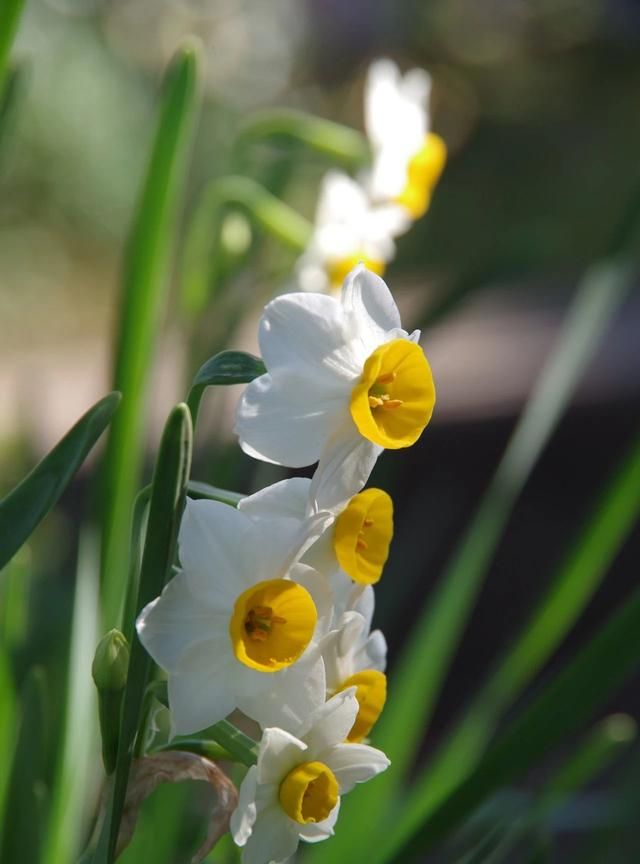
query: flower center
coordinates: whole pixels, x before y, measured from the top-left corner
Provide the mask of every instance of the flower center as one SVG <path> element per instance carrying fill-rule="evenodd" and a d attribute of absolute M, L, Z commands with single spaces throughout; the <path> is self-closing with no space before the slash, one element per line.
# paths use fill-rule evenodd
<path fill-rule="evenodd" d="M 334 523 L 333 548 L 341 568 L 358 584 L 373 584 L 379 581 L 388 556 L 390 542 L 393 535 L 393 504 L 389 495 L 381 489 L 370 488 L 354 496 Z"/>
<path fill-rule="evenodd" d="M 446 146 L 443 140 L 437 135 L 430 133 L 425 137 L 423 146 L 411 159 L 407 167 L 407 176 L 405 188 L 396 199 L 396 203 L 400 204 L 408 210 L 413 219 L 417 219 L 424 215 L 430 204 L 433 191 L 439 179 L 445 165 L 447 154 Z"/>
<path fill-rule="evenodd" d="M 321 822 L 328 817 L 338 802 L 339 790 L 337 779 L 328 766 L 320 762 L 308 762 L 300 764 L 290 771 L 280 785 L 279 792 L 280 804 L 289 817 L 300 824 Z"/>
<path fill-rule="evenodd" d="M 326 266 L 327 274 L 333 290 L 340 289 L 346 277 L 359 263 L 363 263 L 369 270 L 380 276 L 384 275 L 386 265 L 384 261 L 370 257 L 361 252 L 342 258 L 328 261 Z"/>
<path fill-rule="evenodd" d="M 245 665 L 262 672 L 275 672 L 292 664 L 302 655 L 312 638 L 317 620 L 316 607 L 308 591 L 296 583 L 283 578 L 260 582 L 248 589 L 237 598 L 229 626 L 230 637 L 236 658 Z"/>
<path fill-rule="evenodd" d="M 378 670 L 366 669 L 352 675 L 341 684 L 337 692 L 341 692 L 349 687 L 356 686 L 356 697 L 359 707 L 355 722 L 346 739 L 350 743 L 357 743 L 367 737 L 378 719 L 384 707 L 386 699 L 386 675 Z"/>
<path fill-rule="evenodd" d="M 352 391 L 350 403 L 351 415 L 360 433 L 369 440 L 385 448 L 397 449 L 413 445 L 430 420 L 435 402 L 435 389 L 431 370 L 420 346 L 406 339 L 395 339 L 378 347 L 366 360 L 361 378 Z"/>

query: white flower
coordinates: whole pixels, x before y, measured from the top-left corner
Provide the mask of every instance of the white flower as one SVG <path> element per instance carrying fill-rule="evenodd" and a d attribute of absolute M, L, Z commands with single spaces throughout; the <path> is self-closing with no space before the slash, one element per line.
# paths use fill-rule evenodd
<path fill-rule="evenodd" d="M 257 764 L 249 770 L 241 786 L 238 806 L 231 818 L 231 832 L 236 844 L 243 847 L 242 864 L 265 864 L 284 861 L 295 852 L 301 839 L 311 842 L 318 842 L 332 835 L 339 809 L 341 795 L 349 792 L 355 784 L 368 780 L 386 769 L 390 763 L 382 752 L 366 745 L 343 743 L 354 722 L 358 707 L 352 688 L 337 695 L 314 712 L 294 735 L 277 728 L 266 729 L 261 740 Z"/>
<path fill-rule="evenodd" d="M 361 265 L 347 276 L 340 298 L 311 293 L 296 293 L 279 296 L 268 304 L 260 322 L 259 339 L 262 355 L 268 372 L 248 385 L 238 406 L 235 425 L 242 449 L 251 456 L 291 467 L 302 467 L 321 460 L 311 490 L 312 498 L 322 502 L 329 487 L 335 505 L 348 501 L 353 490 L 364 486 L 379 454 L 386 448 L 395 449 L 413 445 L 429 421 L 436 398 L 431 370 L 418 343 L 419 330 L 410 335 L 402 329 L 398 310 L 384 281 Z"/>
<path fill-rule="evenodd" d="M 322 293 L 339 290 L 347 274 L 361 261 L 381 276 L 387 264 L 395 255 L 394 237 L 407 230 L 410 221 L 402 207 L 392 204 L 379 206 L 373 205 L 361 183 L 334 169 L 323 177 L 315 218 L 313 235 L 307 250 L 299 260 L 296 269 L 298 281 L 302 290 Z"/>
<path fill-rule="evenodd" d="M 173 734 L 190 734 L 215 723 L 237 708 L 262 725 L 295 725 L 325 699 L 325 671 L 314 639 L 328 629 L 323 621 L 331 615 L 331 597 L 323 578 L 311 568 L 295 561 L 325 525 L 323 513 L 303 522 L 284 518 L 256 520 L 218 501 L 188 501 L 179 534 L 180 571 L 166 586 L 161 596 L 146 606 L 136 622 L 139 638 L 152 657 L 167 673 Z"/>
<path fill-rule="evenodd" d="M 362 586 L 376 583 L 380 578 L 387 559 L 393 532 L 393 505 L 390 496 L 381 489 L 370 488 L 353 495 L 345 506 L 334 506 L 344 493 L 342 485 L 336 488 L 318 478 L 315 485 L 308 478 L 292 478 L 274 484 L 240 501 L 238 509 L 253 518 L 283 518 L 296 520 L 302 529 L 306 519 L 319 510 L 331 511 L 336 518 L 327 520 L 324 531 L 302 556 L 301 561 L 319 571 L 330 581 L 334 595 L 334 614 L 338 617 L 349 608 L 348 599 L 352 594 L 356 598 L 362 590 Z M 322 488 L 324 498 L 319 502 L 311 497 L 312 488 Z"/>
<path fill-rule="evenodd" d="M 423 69 L 412 69 L 402 76 L 397 66 L 391 60 L 383 59 L 372 64 L 369 70 L 365 87 L 365 127 L 373 149 L 373 162 L 369 184 L 371 197 L 374 202 L 394 202 L 403 206 L 413 219 L 420 218 L 428 208 L 433 190 L 443 169 L 446 159 L 446 147 L 442 139 L 430 131 L 428 104 L 432 80 Z"/>
<path fill-rule="evenodd" d="M 325 667 L 327 694 L 331 695 L 355 687 L 359 710 L 347 737 L 349 742 L 358 742 L 367 738 L 382 712 L 386 700 L 387 686 L 385 673 L 387 646 L 383 634 L 378 630 L 370 632 L 371 618 L 373 611 L 373 590 L 368 586 L 369 590 L 360 596 L 358 604 L 365 614 L 354 611 L 346 611 L 337 623 L 337 628 L 326 635 L 320 644 Z"/>

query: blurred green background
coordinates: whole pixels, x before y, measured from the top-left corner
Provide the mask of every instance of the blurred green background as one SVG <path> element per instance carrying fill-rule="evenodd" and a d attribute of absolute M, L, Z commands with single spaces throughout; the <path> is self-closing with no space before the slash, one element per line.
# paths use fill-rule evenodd
<path fill-rule="evenodd" d="M 579 277 L 611 248 L 615 231 L 640 185 L 640 7 L 631 0 L 443 0 L 436 2 L 281 0 L 259 3 L 236 0 L 28 0 L 12 55 L 14 65 L 0 146 L 0 493 L 10 489 L 93 401 L 109 389 L 123 250 L 149 149 L 162 73 L 183 36 L 196 35 L 203 45 L 203 99 L 172 266 L 171 298 L 157 340 L 152 388 L 148 401 L 148 476 L 165 417 L 205 358 L 226 345 L 256 352 L 255 326 L 262 304 L 275 292 L 290 288 L 295 254 L 264 235 L 241 214 L 226 215 L 223 226 L 226 261 L 211 304 L 194 316 L 183 309 L 185 234 L 206 182 L 239 169 L 233 140 L 252 113 L 274 106 L 299 109 L 362 129 L 362 82 L 370 60 L 389 55 L 403 67 L 422 66 L 433 74 L 433 126 L 447 141 L 451 156 L 429 212 L 399 243 L 398 256 L 386 275 L 409 327 L 422 325 L 439 395 L 434 421 L 415 449 L 385 455 L 372 479 L 395 496 L 398 530 L 386 576 L 379 587 L 377 621 L 389 638 L 391 667 L 495 471 L 511 431 L 557 336 Z M 433 752 L 486 672 L 519 630 L 608 478 L 637 434 L 640 418 L 640 297 L 632 290 L 614 316 L 565 416 L 512 511 L 480 598 L 450 667 L 420 758 Z M 46 663 L 52 694 L 63 688 L 80 520 L 97 507 L 90 485 L 97 461 L 93 458 L 34 536 L 18 562 L 31 572 L 24 627 L 14 652 L 17 689 L 34 663 Z M 206 395 L 196 443 L 194 477 L 248 493 L 284 475 L 241 455 L 231 434 L 235 387 Z M 241 167 L 311 219 L 321 177 L 331 160 L 280 139 L 254 146 Z M 634 588 L 640 563 L 640 540 L 636 534 L 626 544 L 582 619 L 534 686 L 540 686 Z M 607 707 L 640 717 L 636 679 Z M 558 861 L 575 840 L 571 827 L 560 832 Z M 52 729 L 60 722 L 61 703 L 53 698 Z"/>

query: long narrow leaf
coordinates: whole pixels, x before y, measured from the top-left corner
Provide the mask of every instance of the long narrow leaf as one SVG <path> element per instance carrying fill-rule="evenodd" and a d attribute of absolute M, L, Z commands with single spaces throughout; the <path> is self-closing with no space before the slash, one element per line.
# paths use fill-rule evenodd
<path fill-rule="evenodd" d="M 393 767 L 380 781 L 368 785 L 344 807 L 353 831 L 337 836 L 331 851 L 331 862 L 349 862 L 357 852 L 357 835 L 376 837 L 368 825 L 383 826 L 399 796 L 414 754 L 424 735 L 453 654 L 458 644 L 514 504 L 569 401 L 608 324 L 630 287 L 632 268 L 625 259 L 598 266 L 586 275 L 569 312 L 555 351 L 551 355 L 517 425 L 490 485 L 470 525 L 413 632 L 390 685 L 391 696 L 375 732 L 375 743 L 389 754 Z M 330 855 L 319 849 L 311 857 L 317 862 Z"/>
<path fill-rule="evenodd" d="M 552 680 L 488 750 L 473 773 L 436 811 L 429 819 L 403 838 L 396 837 L 371 860 L 399 864 L 407 864 L 423 855 L 469 817 L 478 804 L 494 791 L 518 779 L 548 754 L 569 735 L 576 734 L 593 713 L 604 703 L 640 664 L 640 591 L 636 591 L 608 621 L 598 634 Z"/>
<path fill-rule="evenodd" d="M 266 368 L 261 359 L 245 352 L 230 350 L 218 353 L 203 364 L 194 377 L 187 401 L 195 425 L 201 399 L 205 389 L 209 386 L 226 386 L 236 384 L 249 383 L 266 372 Z"/>
<path fill-rule="evenodd" d="M 160 593 L 169 575 L 174 562 L 178 527 L 184 503 L 191 458 L 192 429 L 189 411 L 185 405 L 179 405 L 173 410 L 166 424 L 156 463 L 150 501 L 145 545 L 142 560 L 138 596 L 135 610 L 136 614 L 149 602 Z M 124 698 L 117 761 L 112 794 L 104 833 L 94 861 L 110 864 L 114 859 L 120 821 L 123 810 L 130 767 L 136 738 L 141 721 L 145 691 L 151 667 L 151 660 L 135 635 L 132 640 L 128 675 Z"/>
<path fill-rule="evenodd" d="M 130 515 L 138 484 L 143 454 L 145 397 L 153 358 L 153 349 L 166 301 L 172 234 L 180 204 L 185 179 L 192 124 L 197 98 L 197 58 L 193 48 L 184 48 L 178 52 L 166 75 L 153 147 L 135 219 L 131 231 L 124 261 L 122 306 L 115 369 L 115 380 L 123 395 L 122 407 L 111 431 L 104 475 L 107 501 L 102 569 L 105 621 L 106 627 L 119 626 L 127 567 Z"/>
<path fill-rule="evenodd" d="M 120 401 L 119 393 L 111 393 L 91 408 L 16 488 L 0 501 L 0 569 L 8 562 L 54 505 L 110 421 Z"/>
<path fill-rule="evenodd" d="M 471 771 L 489 741 L 501 714 L 517 697 L 558 646 L 599 586 L 612 560 L 640 514 L 640 437 L 632 446 L 608 485 L 570 552 L 522 634 L 508 653 L 487 676 L 487 681 L 465 713 L 464 719 L 439 749 L 419 778 L 403 806 L 401 824 L 426 818 L 431 810 Z"/>

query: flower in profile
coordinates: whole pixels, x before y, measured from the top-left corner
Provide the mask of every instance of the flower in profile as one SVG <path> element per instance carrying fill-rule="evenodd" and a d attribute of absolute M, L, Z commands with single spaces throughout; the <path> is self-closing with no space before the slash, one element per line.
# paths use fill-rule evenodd
<path fill-rule="evenodd" d="M 167 672 L 173 734 L 189 734 L 216 723 L 237 708 L 262 725 L 293 725 L 325 700 L 324 666 L 315 643 L 316 631 L 324 633 L 327 629 L 323 622 L 331 613 L 331 596 L 321 575 L 296 560 L 323 529 L 325 517 L 321 514 L 302 522 L 284 518 L 254 520 L 233 508 L 217 502 L 188 500 L 179 535 L 180 570 L 160 596 L 145 607 L 136 621 L 139 638 L 154 660 Z"/>
<path fill-rule="evenodd" d="M 358 709 L 353 687 L 338 694 L 312 713 L 293 735 L 279 728 L 266 728 L 260 743 L 257 765 L 250 768 L 241 786 L 238 806 L 231 818 L 231 830 L 235 843 L 243 848 L 242 864 L 265 864 L 284 861 L 296 851 L 300 841 L 317 842 L 331 836 L 338 816 L 341 795 L 348 793 L 356 784 L 370 779 L 387 768 L 390 762 L 382 752 L 366 745 L 344 742 L 353 726 Z"/>
<path fill-rule="evenodd" d="M 369 69 L 365 89 L 365 126 L 373 151 L 373 162 L 370 178 L 370 195 L 374 203 L 393 202 L 404 207 L 413 220 L 420 218 L 429 207 L 433 191 L 445 165 L 447 152 L 445 142 L 430 130 L 428 103 L 431 87 L 431 78 L 423 69 L 412 69 L 403 76 L 397 66 L 391 60 L 383 59 L 373 63 Z"/>
<path fill-rule="evenodd" d="M 395 256 L 395 244 L 393 238 L 407 230 L 409 221 L 403 208 L 394 204 L 373 205 L 361 183 L 340 171 L 332 170 L 323 177 L 315 216 L 313 236 L 307 249 L 297 263 L 297 278 L 302 290 L 322 293 L 339 290 L 347 274 L 361 261 L 373 272 L 383 276 L 387 263 Z"/>
<path fill-rule="evenodd" d="M 259 340 L 263 359 L 268 372 L 250 383 L 241 398 L 236 415 L 236 429 L 242 449 L 253 457 L 292 467 L 302 467 L 321 460 L 309 493 L 314 500 L 323 501 L 329 489 L 335 506 L 342 505 L 353 496 L 353 489 L 363 488 L 381 450 L 409 447 L 418 439 L 431 417 L 435 401 L 435 389 L 430 367 L 418 342 L 419 330 L 409 335 L 401 326 L 399 311 L 384 281 L 360 264 L 347 277 L 339 298 L 313 293 L 291 293 L 276 298 L 267 305 L 260 323 Z"/>

